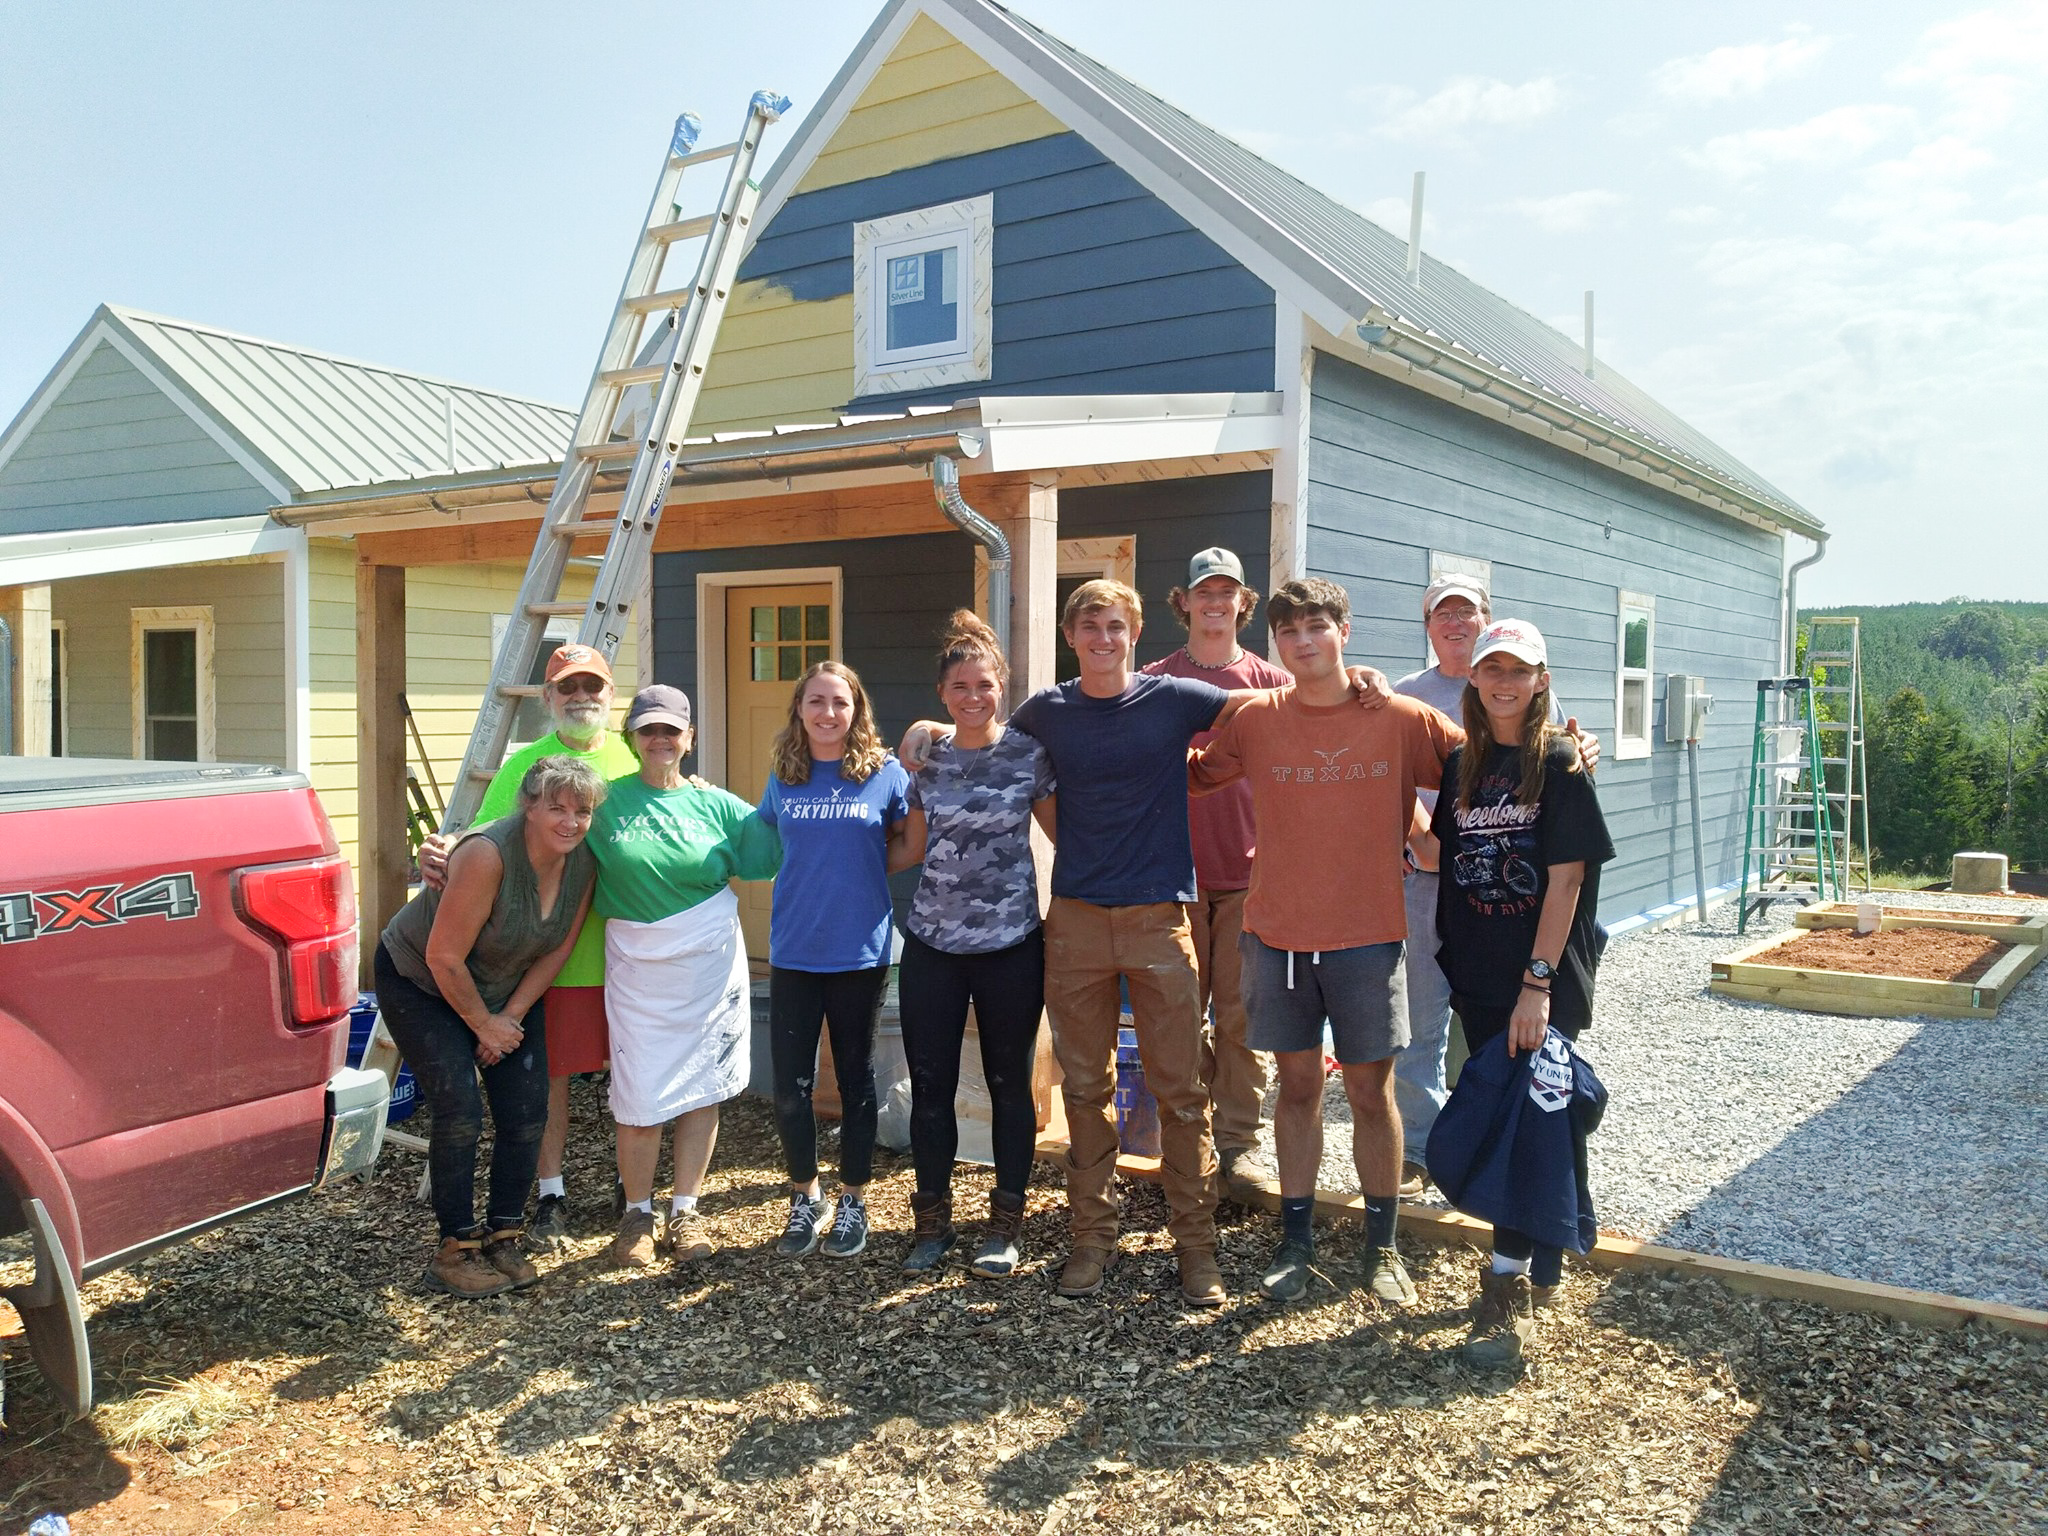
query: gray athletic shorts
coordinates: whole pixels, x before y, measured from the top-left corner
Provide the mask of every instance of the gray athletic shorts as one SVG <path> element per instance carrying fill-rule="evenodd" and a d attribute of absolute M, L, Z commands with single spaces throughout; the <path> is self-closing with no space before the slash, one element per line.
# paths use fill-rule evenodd
<path fill-rule="evenodd" d="M 1409 1044 L 1409 1027 L 1402 942 L 1397 941 L 1311 954 L 1273 949 L 1248 930 L 1240 933 L 1243 998 L 1248 1017 L 1246 1044 L 1252 1049 L 1271 1052 L 1321 1050 L 1327 1018 L 1337 1060 L 1344 1065 L 1361 1065 L 1388 1059 Z"/>

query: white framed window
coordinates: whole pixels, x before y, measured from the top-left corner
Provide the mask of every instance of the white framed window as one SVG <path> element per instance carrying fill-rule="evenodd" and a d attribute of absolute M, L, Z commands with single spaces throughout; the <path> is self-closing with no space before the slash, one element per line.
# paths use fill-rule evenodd
<path fill-rule="evenodd" d="M 990 326 L 992 291 L 993 197 L 984 196 L 857 223 L 854 244 L 854 396 L 930 388 L 989 379 L 992 352 Z"/>
<path fill-rule="evenodd" d="M 520 699 L 514 718 L 512 737 L 507 752 L 519 750 L 548 734 L 552 728 L 552 719 L 545 700 L 537 696 Z M 548 620 L 530 673 L 525 682 L 539 686 L 544 679 L 545 668 L 555 651 L 575 638 L 576 622 L 572 617 L 558 615 Z M 494 668 L 510 622 L 510 614 L 492 614 L 492 664 Z"/>
<path fill-rule="evenodd" d="M 1429 553 L 1428 582 L 1432 584 L 1446 576 L 1455 575 L 1472 577 L 1489 595 L 1492 589 L 1492 566 L 1490 560 L 1432 549 Z M 1439 660 L 1427 635 L 1427 623 L 1425 618 L 1424 633 L 1424 663 L 1426 667 L 1435 667 Z"/>
<path fill-rule="evenodd" d="M 67 755 L 68 727 L 68 645 L 67 620 L 53 618 L 51 626 L 51 651 L 50 674 L 51 698 L 50 755 L 58 757 Z"/>
<path fill-rule="evenodd" d="M 1616 759 L 1646 758 L 1652 752 L 1655 603 L 1653 596 L 1622 590 L 1618 592 L 1617 619 L 1617 700 Z"/>
<path fill-rule="evenodd" d="M 215 760 L 214 624 L 211 606 L 131 608 L 132 753 L 135 757 L 160 760 L 210 762 Z"/>

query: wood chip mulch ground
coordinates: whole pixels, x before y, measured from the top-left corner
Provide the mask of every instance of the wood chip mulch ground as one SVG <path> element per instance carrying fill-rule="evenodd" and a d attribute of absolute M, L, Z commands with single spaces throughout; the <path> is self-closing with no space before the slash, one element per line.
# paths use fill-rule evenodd
<path fill-rule="evenodd" d="M 223 1230 L 89 1285 L 101 1405 L 88 1422 L 62 1427 L 15 1334 L 6 1339 L 9 1423 L 0 1444 L 0 1533 L 58 1509 L 76 1532 L 471 1532 L 629 1536 L 642 1532 L 1307 1532 L 2013 1532 L 2048 1526 L 2048 1342 L 1974 1327 L 1945 1332 L 1734 1294 L 1705 1281 L 1570 1272 L 1561 1309 L 1545 1317 L 1523 1372 L 1476 1374 L 1458 1361 L 1476 1254 L 1410 1246 L 1420 1305 L 1391 1315 L 1362 1290 L 1355 1230 L 1325 1233 L 1321 1283 L 1301 1305 L 1271 1306 L 1251 1288 L 1276 1235 L 1271 1219 L 1226 1208 L 1221 1256 L 1235 1299 L 1220 1312 L 1189 1311 L 1178 1300 L 1157 1188 L 1127 1187 L 1124 1256 L 1102 1298 L 1062 1303 L 1050 1289 L 1064 1229 L 1055 1169 L 1039 1167 L 1027 1229 L 1027 1268 L 1007 1283 L 900 1275 L 908 1162 L 885 1157 L 869 1194 L 881 1228 L 862 1260 L 780 1262 L 765 1253 L 785 1210 L 766 1106 L 730 1105 L 706 1209 L 725 1251 L 685 1274 L 604 1270 L 609 1209 L 590 1209 L 584 1234 L 531 1291 L 473 1304 L 431 1296 L 418 1283 L 432 1223 L 412 1197 L 418 1158 L 392 1151 L 380 1176 Z M 595 1093 L 579 1084 L 571 1189 L 604 1191 L 609 1181 Z M 983 1210 L 988 1177 L 972 1169 L 958 1187 L 963 1214 Z"/>
<path fill-rule="evenodd" d="M 1962 982 L 1979 980 L 2014 946 L 1989 937 L 1934 928 L 1914 928 L 1859 934 L 1850 929 L 1807 929 L 1782 944 L 1746 958 L 1744 963 L 1884 976 Z"/>

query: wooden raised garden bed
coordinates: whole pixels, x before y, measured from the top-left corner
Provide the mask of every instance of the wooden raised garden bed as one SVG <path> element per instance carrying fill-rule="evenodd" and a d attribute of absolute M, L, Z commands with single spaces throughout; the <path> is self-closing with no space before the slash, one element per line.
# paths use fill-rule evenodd
<path fill-rule="evenodd" d="M 1872 1016 L 1928 1015 L 1973 1018 L 1993 1018 L 2008 993 L 2039 961 L 2048 942 L 2048 915 L 2023 919 L 1885 908 L 1877 934 L 1854 936 L 1855 912 L 1851 903 L 1808 907 L 1797 915 L 1798 929 L 1760 939 L 1712 962 L 1711 993 L 1812 1011 Z"/>

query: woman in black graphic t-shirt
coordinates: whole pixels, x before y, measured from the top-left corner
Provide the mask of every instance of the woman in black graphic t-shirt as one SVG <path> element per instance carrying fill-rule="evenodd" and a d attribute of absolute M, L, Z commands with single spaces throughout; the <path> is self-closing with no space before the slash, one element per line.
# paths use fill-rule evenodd
<path fill-rule="evenodd" d="M 1504 1032 L 1511 1055 L 1538 1050 L 1549 1027 L 1574 1040 L 1589 1021 L 1601 937 L 1596 921 L 1599 867 L 1615 853 L 1592 786 L 1571 738 L 1549 722 L 1551 700 L 1544 639 L 1532 625 L 1505 619 L 1490 625 L 1475 642 L 1472 674 L 1462 701 L 1467 743 L 1449 756 L 1432 829 L 1442 846 L 1438 910 L 1439 959 L 1473 1056 Z M 1561 1276 L 1562 1250 L 1497 1226 L 1492 1264 L 1483 1274 L 1466 1355 L 1478 1364 L 1516 1361 L 1533 1326 L 1534 1301 L 1552 1296 Z"/>

